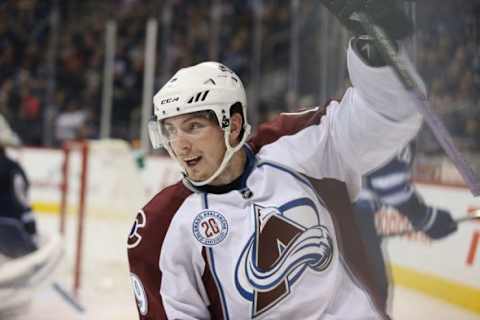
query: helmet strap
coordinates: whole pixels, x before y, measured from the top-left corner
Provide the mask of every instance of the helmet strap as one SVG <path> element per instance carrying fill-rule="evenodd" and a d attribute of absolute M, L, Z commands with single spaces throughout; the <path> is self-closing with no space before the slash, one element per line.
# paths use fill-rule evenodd
<path fill-rule="evenodd" d="M 210 177 L 205 180 L 201 181 L 194 181 L 189 178 L 185 171 L 183 171 L 184 178 L 191 184 L 194 186 L 202 186 L 206 185 L 210 183 L 220 175 L 226 167 L 228 163 L 236 152 L 241 149 L 241 148 L 245 143 L 250 133 L 251 128 L 248 124 L 244 126 L 245 131 L 241 140 L 235 147 L 231 147 L 229 140 L 230 132 L 230 125 L 224 129 L 224 141 L 226 146 L 226 150 L 224 154 L 223 160 L 215 172 Z"/>

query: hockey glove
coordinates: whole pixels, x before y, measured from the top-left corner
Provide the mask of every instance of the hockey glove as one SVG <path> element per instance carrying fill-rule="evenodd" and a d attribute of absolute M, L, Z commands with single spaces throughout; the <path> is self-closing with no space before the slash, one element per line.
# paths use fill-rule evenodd
<path fill-rule="evenodd" d="M 407 16 L 398 0 L 320 0 L 329 10 L 333 14 L 337 17 L 342 24 L 356 36 L 365 35 L 367 34 L 355 16 L 355 13 L 362 12 L 366 14 L 394 40 L 401 40 L 407 37 L 413 33 L 413 25 L 411 21 Z"/>
<path fill-rule="evenodd" d="M 362 12 L 368 15 L 373 22 L 384 30 L 391 39 L 396 40 L 401 40 L 407 37 L 413 33 L 413 25 L 399 4 L 398 0 L 321 0 L 324 5 L 337 17 L 342 24 L 356 36 L 352 44 L 353 49 L 360 55 L 367 64 L 373 67 L 379 67 L 387 65 L 381 54 L 377 50 L 373 40 L 368 36 L 366 31 L 356 17 L 355 13 Z"/>
<path fill-rule="evenodd" d="M 427 206 L 421 197 L 417 192 L 414 192 L 408 200 L 396 206 L 400 213 L 406 217 L 411 223 L 415 230 L 424 232 L 432 239 L 439 239 L 447 236 L 457 230 L 457 224 L 453 219 L 447 210 Z"/>
<path fill-rule="evenodd" d="M 425 224 L 420 228 L 432 239 L 440 239 L 445 237 L 449 235 L 457 230 L 457 223 L 453 219 L 451 215 L 448 211 L 442 209 L 434 208 L 429 208 L 429 214 L 426 218 Z"/>

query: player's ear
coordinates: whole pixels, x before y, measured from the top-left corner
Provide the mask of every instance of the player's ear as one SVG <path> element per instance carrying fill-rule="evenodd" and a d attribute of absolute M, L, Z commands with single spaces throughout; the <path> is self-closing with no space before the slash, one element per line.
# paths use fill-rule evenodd
<path fill-rule="evenodd" d="M 243 125 L 243 119 L 240 113 L 235 113 L 231 115 L 230 122 L 230 142 L 233 147 L 235 145 L 240 141 L 241 137 L 240 137 Z"/>

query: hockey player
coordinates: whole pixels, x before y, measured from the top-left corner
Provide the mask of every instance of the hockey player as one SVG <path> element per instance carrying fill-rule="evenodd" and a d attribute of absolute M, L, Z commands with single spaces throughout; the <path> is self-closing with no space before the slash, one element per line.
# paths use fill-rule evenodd
<path fill-rule="evenodd" d="M 430 239 L 441 239 L 451 234 L 457 230 L 457 225 L 448 210 L 427 205 L 416 190 L 411 181 L 411 174 L 415 152 L 415 143 L 411 142 L 388 162 L 364 177 L 363 188 L 354 206 L 355 216 L 363 238 L 367 246 L 367 252 L 373 264 L 375 281 L 381 292 L 383 307 L 387 307 L 389 294 L 390 272 L 386 265 L 381 245 L 382 235 L 377 233 L 375 225 L 375 215 L 381 208 L 386 206 L 394 208 L 408 219 L 415 230 L 424 232 Z"/>
<path fill-rule="evenodd" d="M 0 114 L 0 319 L 17 319 L 19 315 L 26 315 L 36 288 L 49 276 L 58 264 L 63 252 L 60 238 L 54 234 L 39 236 L 37 231 L 36 222 L 28 200 L 29 182 L 25 173 L 20 164 L 8 157 L 6 151 L 6 147 L 19 147 L 20 139 L 10 128 L 4 118 Z"/>
<path fill-rule="evenodd" d="M 20 145 L 20 140 L 10 128 L 4 118 L 0 114 L 0 253 L 11 258 L 16 258 L 34 251 L 37 247 L 36 242 L 36 222 L 29 203 L 28 194 L 30 184 L 24 171 L 18 163 L 7 156 L 5 147 L 16 147 Z"/>
<path fill-rule="evenodd" d="M 416 111 L 413 98 L 403 87 L 389 67 L 382 66 L 382 61 L 364 48 L 371 45 L 368 39 L 355 38 L 350 43 L 347 53 L 348 67 L 353 87 L 349 88 L 340 102 L 331 101 L 325 111 L 316 109 L 296 114 L 283 114 L 269 123 L 260 126 L 256 134 L 247 142 L 250 130 L 247 118 L 245 91 L 239 77 L 225 66 L 214 62 L 207 62 L 179 70 L 154 97 L 155 120 L 149 124 L 152 143 L 156 147 L 163 145 L 184 170 L 182 181 L 163 189 L 139 212 L 129 235 L 128 250 L 133 287 L 140 319 L 388 319 L 380 305 L 380 297 L 371 275 L 367 257 L 355 224 L 351 204 L 361 187 L 361 176 L 388 160 L 415 135 L 421 123 L 421 117 Z M 371 14 L 382 13 L 375 18 L 396 40 L 408 36 L 409 23 L 393 1 L 326 1 L 329 7 L 357 36 L 363 33 L 349 18 L 355 10 L 377 9 Z"/>

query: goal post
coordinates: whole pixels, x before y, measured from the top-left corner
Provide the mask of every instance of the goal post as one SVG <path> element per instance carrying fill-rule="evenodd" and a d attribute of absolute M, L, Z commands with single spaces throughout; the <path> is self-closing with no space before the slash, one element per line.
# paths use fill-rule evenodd
<path fill-rule="evenodd" d="M 73 277 L 72 292 L 77 299 L 84 283 L 84 274 L 91 274 L 98 280 L 92 282 L 102 283 L 102 278 L 108 277 L 109 270 L 103 270 L 103 265 L 108 266 L 119 265 L 128 280 L 126 253 L 122 252 L 128 232 L 128 228 L 138 210 L 147 201 L 143 181 L 131 149 L 128 143 L 122 140 L 108 139 L 106 140 L 89 140 L 64 143 L 63 150 L 62 177 L 60 185 L 61 194 L 60 201 L 59 231 L 69 243 L 70 251 L 68 266 L 67 277 Z M 98 238 L 96 232 L 111 232 L 111 243 L 107 244 Z M 117 250 L 117 254 L 110 255 L 106 253 L 112 245 Z M 67 220 L 74 222 L 74 227 L 67 228 Z M 119 229 L 113 225 L 120 225 Z"/>

